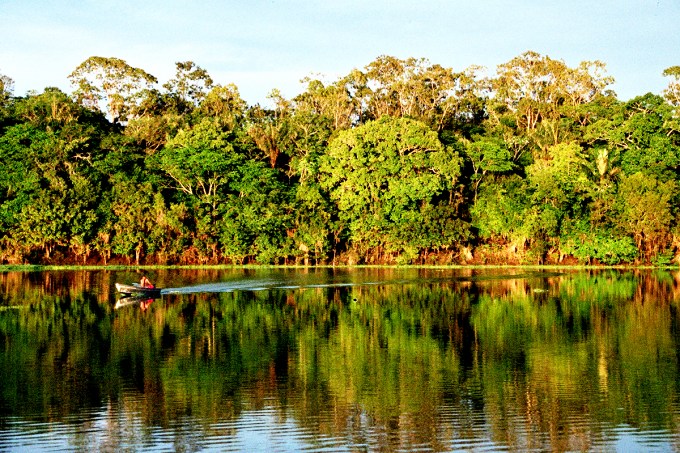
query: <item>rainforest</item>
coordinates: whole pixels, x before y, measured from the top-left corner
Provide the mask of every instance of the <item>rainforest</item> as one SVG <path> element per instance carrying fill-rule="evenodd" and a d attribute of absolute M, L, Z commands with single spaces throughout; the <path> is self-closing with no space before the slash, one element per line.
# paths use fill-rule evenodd
<path fill-rule="evenodd" d="M 91 56 L 72 71 L 70 93 L 50 87 L 21 96 L 14 95 L 12 77 L 0 74 L 0 264 L 65 264 L 531 264 L 671 265 L 680 261 L 680 171 L 680 65 L 666 68 L 667 89 L 621 101 L 610 88 L 614 81 L 601 61 L 585 61 L 572 68 L 561 60 L 528 51 L 494 68 L 471 67 L 458 72 L 425 59 L 384 56 L 333 81 L 307 77 L 304 91 L 291 99 L 272 89 L 268 106 L 246 104 L 235 85 L 216 83 L 205 69 L 190 61 L 176 62 L 176 76 L 161 85 L 156 77 L 117 58 Z"/>

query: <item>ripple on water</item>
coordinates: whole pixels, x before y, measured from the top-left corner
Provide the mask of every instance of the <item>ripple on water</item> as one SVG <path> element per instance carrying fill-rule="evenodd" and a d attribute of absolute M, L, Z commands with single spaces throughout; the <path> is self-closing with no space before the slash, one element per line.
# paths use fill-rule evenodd
<path fill-rule="evenodd" d="M 212 424 L 209 429 L 209 435 L 206 440 L 206 447 L 232 451 L 260 451 L 264 449 L 271 449 L 277 451 L 300 451 L 312 448 L 319 451 L 330 447 L 325 439 L 314 436 L 309 430 L 302 427 L 291 417 L 287 416 L 280 410 L 269 407 L 258 410 L 250 410 L 243 413 L 237 418 Z"/>
<path fill-rule="evenodd" d="M 601 434 L 596 438 L 592 444 L 591 449 L 598 450 L 633 451 L 656 452 L 664 452 L 677 451 L 678 439 L 678 435 L 671 430 L 654 430 L 637 428 L 626 424 L 603 426 Z"/>
<path fill-rule="evenodd" d="M 193 417 L 182 417 L 164 426 L 149 426 L 141 415 L 115 404 L 56 422 L 44 422 L 15 418 L 5 419 L 0 434 L 0 451 L 121 451 L 125 450 L 166 451 L 298 451 L 333 452 L 366 450 L 415 451 L 541 451 L 549 450 L 594 451 L 610 450 L 621 451 L 672 451 L 677 437 L 669 430 L 643 429 L 624 424 L 593 426 L 586 415 L 571 418 L 564 442 L 558 444 L 546 434 L 531 428 L 522 416 L 508 414 L 505 422 L 506 432 L 511 433 L 509 439 L 495 439 L 491 423 L 482 410 L 472 409 L 465 403 L 441 407 L 437 413 L 436 431 L 431 438 L 419 440 L 406 423 L 395 432 L 376 422 L 358 408 L 348 404 L 344 419 L 329 411 L 323 412 L 302 422 L 284 409 L 269 407 L 244 411 L 236 418 L 208 424 Z"/>
<path fill-rule="evenodd" d="M 0 432 L 0 451 L 67 451 L 80 450 L 91 447 L 98 443 L 97 437 L 101 437 L 100 425 L 93 413 L 84 413 L 82 418 L 68 417 L 62 421 L 51 421 L 45 422 L 28 420 L 24 418 L 14 417 L 4 420 L 3 426 Z"/>

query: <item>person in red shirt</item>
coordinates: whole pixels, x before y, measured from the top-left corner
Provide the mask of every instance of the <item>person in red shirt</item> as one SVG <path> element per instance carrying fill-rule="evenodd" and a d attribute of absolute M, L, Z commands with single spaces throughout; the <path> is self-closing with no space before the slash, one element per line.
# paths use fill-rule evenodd
<path fill-rule="evenodd" d="M 150 281 L 146 275 L 143 275 L 140 281 L 140 286 L 144 288 L 154 288 L 154 286 Z"/>

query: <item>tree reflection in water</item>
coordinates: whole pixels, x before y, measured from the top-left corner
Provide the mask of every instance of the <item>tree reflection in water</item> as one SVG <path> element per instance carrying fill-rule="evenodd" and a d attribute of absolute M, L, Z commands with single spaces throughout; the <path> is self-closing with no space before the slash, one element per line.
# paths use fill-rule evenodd
<path fill-rule="evenodd" d="M 579 450 L 613 448 L 623 439 L 649 446 L 676 447 L 678 427 L 679 274 L 666 272 L 582 271 L 562 275 L 534 273 L 511 279 L 514 271 L 356 269 L 351 271 L 313 270 L 313 285 L 285 285 L 296 270 L 276 276 L 282 287 L 263 290 L 165 295 L 143 309 L 142 302 L 114 307 L 113 282 L 127 274 L 110 271 L 6 272 L 0 276 L 3 294 L 0 316 L 0 449 L 23 446 L 39 422 L 53 433 L 62 427 L 66 445 L 91 448 L 209 448 L 242 449 L 264 444 L 285 450 L 308 449 L 500 449 Z M 161 286 L 251 278 L 278 271 L 168 271 L 155 276 Z"/>

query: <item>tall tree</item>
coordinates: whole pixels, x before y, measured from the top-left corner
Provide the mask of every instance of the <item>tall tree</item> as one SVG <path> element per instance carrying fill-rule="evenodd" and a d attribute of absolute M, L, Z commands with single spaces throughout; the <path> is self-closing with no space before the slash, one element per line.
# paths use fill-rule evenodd
<path fill-rule="evenodd" d="M 672 105 L 676 107 L 680 107 L 680 66 L 674 66 L 667 68 L 663 72 L 664 77 L 671 77 L 669 84 L 664 91 L 664 96 L 668 101 Z"/>
<path fill-rule="evenodd" d="M 91 109 L 99 110 L 100 101 L 106 100 L 107 108 L 110 118 L 113 123 L 125 122 L 129 119 L 128 114 L 139 99 L 140 93 L 157 82 L 156 78 L 139 68 L 131 66 L 122 59 L 93 56 L 81 63 L 68 77 L 76 88 L 74 95 L 78 102 Z"/>
<path fill-rule="evenodd" d="M 176 62 L 176 73 L 175 77 L 162 86 L 169 92 L 176 94 L 181 101 L 188 102 L 197 105 L 204 99 L 207 93 L 213 86 L 213 80 L 205 69 L 198 66 L 192 61 Z"/>
<path fill-rule="evenodd" d="M 673 107 L 673 111 L 666 120 L 665 125 L 669 130 L 669 136 L 672 132 L 676 136 L 676 140 L 680 135 L 680 66 L 673 66 L 663 70 L 663 75 L 671 78 L 667 87 L 664 91 L 663 94 L 665 98 Z"/>
<path fill-rule="evenodd" d="M 548 148 L 562 142 L 571 140 L 568 135 L 570 124 L 582 119 L 578 107 L 591 101 L 600 95 L 605 94 L 605 89 L 614 79 L 604 74 L 604 64 L 598 61 L 581 63 L 577 68 L 570 68 L 563 61 L 555 60 L 532 51 L 528 51 L 504 64 L 498 65 L 496 77 L 492 79 L 495 107 L 490 110 L 501 113 L 507 110 L 519 133 L 528 137 L 538 149 L 542 155 L 546 155 Z"/>
<path fill-rule="evenodd" d="M 286 126 L 287 117 L 291 114 L 291 104 L 282 96 L 278 90 L 274 90 L 268 97 L 275 102 L 275 107 L 272 111 L 263 109 L 258 106 L 251 108 L 249 112 L 250 122 L 248 129 L 248 133 L 258 147 L 268 159 L 271 167 L 275 168 L 281 152 L 284 130 Z"/>
<path fill-rule="evenodd" d="M 78 255 L 86 259 L 88 253 L 86 243 L 94 237 L 97 224 L 96 208 L 103 183 L 102 175 L 97 168 L 102 159 L 101 140 L 107 132 L 104 126 L 109 125 L 101 115 L 93 114 L 75 103 L 65 93 L 51 87 L 41 94 L 29 96 L 16 102 L 14 108 L 16 124 L 7 128 L 0 141 L 0 174 L 6 175 L 0 179 L 0 187 L 3 193 L 0 198 L 4 232 L 25 245 L 27 253 L 40 249 L 47 260 L 55 249 L 69 246 Z"/>
<path fill-rule="evenodd" d="M 662 97 L 649 93 L 643 96 L 639 96 L 625 103 L 619 105 L 612 117 L 602 120 L 602 125 L 598 129 L 608 147 L 620 155 L 620 166 L 623 172 L 630 175 L 640 172 L 653 176 L 661 181 L 665 181 L 676 178 L 677 171 L 680 167 L 680 147 L 674 142 L 671 131 L 668 126 L 667 119 L 672 115 L 671 111 L 672 107 L 666 103 Z"/>
<path fill-rule="evenodd" d="M 241 126 L 244 119 L 247 108 L 247 104 L 241 97 L 238 88 L 232 84 L 227 85 L 215 85 L 206 95 L 199 105 L 197 113 L 198 118 L 209 117 L 216 121 L 222 129 L 233 130 Z"/>
<path fill-rule="evenodd" d="M 13 94 L 14 82 L 11 78 L 5 75 L 0 74 L 0 109 L 4 108 L 7 103 L 12 95 Z"/>
<path fill-rule="evenodd" d="M 325 84 L 321 80 L 309 78 L 302 80 L 308 84 L 305 91 L 293 99 L 296 112 L 300 113 L 328 118 L 332 123 L 332 130 L 342 130 L 347 129 L 360 122 L 363 115 L 363 110 L 362 100 L 367 90 L 365 74 L 358 70 L 353 70 L 350 74 L 331 84 Z"/>
<path fill-rule="evenodd" d="M 221 196 L 221 188 L 234 179 L 236 168 L 245 158 L 235 150 L 230 138 L 230 134 L 222 130 L 215 121 L 205 117 L 201 122 L 189 129 L 180 130 L 166 145 L 163 149 L 153 156 L 152 160 L 173 182 L 173 188 L 195 198 L 212 209 L 216 208 Z"/>
<path fill-rule="evenodd" d="M 176 63 L 176 76 L 163 85 L 165 92 L 155 89 L 143 90 L 140 94 L 140 99 L 133 107 L 124 133 L 131 137 L 146 149 L 147 154 L 151 154 L 163 146 L 169 137 L 173 136 L 181 129 L 206 112 L 197 112 L 200 104 L 213 89 L 213 81 L 207 71 L 190 61 Z"/>
<path fill-rule="evenodd" d="M 433 129 L 437 131 L 476 119 L 482 110 L 481 98 L 485 95 L 484 81 L 478 77 L 480 71 L 480 67 L 471 67 L 461 73 L 457 73 L 450 69 L 437 65 L 433 65 L 426 59 L 409 58 L 404 60 L 389 56 L 381 56 L 366 66 L 363 78 L 364 90 L 354 90 L 362 93 L 360 104 L 365 105 L 363 115 L 364 119 L 378 119 L 384 115 L 414 118 L 427 124 Z"/>
<path fill-rule="evenodd" d="M 464 148 L 464 153 L 472 167 L 473 173 L 471 179 L 473 185 L 474 197 L 476 201 L 479 186 L 484 178 L 487 174 L 502 173 L 510 171 L 513 167 L 510 151 L 507 148 L 500 140 L 493 138 L 485 138 L 475 137 L 475 139 L 466 142 Z"/>

